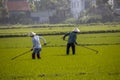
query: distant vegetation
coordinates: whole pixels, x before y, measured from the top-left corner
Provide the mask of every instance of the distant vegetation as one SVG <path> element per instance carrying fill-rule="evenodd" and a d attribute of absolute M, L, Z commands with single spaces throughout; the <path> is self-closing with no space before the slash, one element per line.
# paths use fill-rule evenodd
<path fill-rule="evenodd" d="M 84 23 L 98 23 L 102 22 L 100 23 L 111 22 L 119 22 L 120 20 L 120 16 L 119 16 L 114 13 L 114 9 L 111 8 L 111 5 L 108 5 L 108 0 L 97 0 L 97 4 L 96 6 L 94 5 L 90 5 L 89 2 L 90 0 L 87 1 L 87 3 L 88 3 L 86 7 L 87 7 L 86 10 L 81 13 L 79 19 L 77 20 L 73 19 L 71 13 L 70 13 L 69 0 L 42 0 L 38 2 L 35 3 L 35 5 L 32 5 L 32 0 L 29 0 L 30 8 L 31 6 L 31 11 L 35 11 L 48 10 L 56 10 L 57 12 L 57 14 L 55 14 L 50 18 L 53 24 L 54 23 L 79 23 L 77 24 Z M 5 19 L 8 18 L 8 13 L 3 4 L 4 0 L 0 0 L 0 23 L 3 24 L 7 23 L 9 22 Z M 18 23 L 23 24 L 32 24 L 31 18 L 30 20 L 26 15 L 23 14 L 25 13 L 21 13 L 14 21 L 13 19 L 13 22 L 16 21 L 14 24 Z M 119 6 L 120 2 L 120 1 L 118 0 L 117 2 Z"/>

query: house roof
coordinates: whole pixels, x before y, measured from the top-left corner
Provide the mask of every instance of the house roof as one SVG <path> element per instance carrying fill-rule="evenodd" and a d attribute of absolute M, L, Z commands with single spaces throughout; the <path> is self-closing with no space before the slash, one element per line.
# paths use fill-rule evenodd
<path fill-rule="evenodd" d="M 7 7 L 8 11 L 30 11 L 30 8 L 27 2 L 28 1 L 22 0 L 16 1 L 18 0 L 14 1 L 16 0 L 12 1 L 8 0 L 7 3 Z"/>

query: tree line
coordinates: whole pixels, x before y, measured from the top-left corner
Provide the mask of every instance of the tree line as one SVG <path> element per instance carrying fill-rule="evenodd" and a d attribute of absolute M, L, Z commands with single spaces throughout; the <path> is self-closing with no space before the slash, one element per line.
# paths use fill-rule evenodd
<path fill-rule="evenodd" d="M 111 8 L 111 5 L 108 4 L 108 0 L 96 0 L 96 5 L 90 5 L 90 0 L 86 0 L 88 6 L 85 11 L 81 12 L 79 17 L 76 21 L 72 16 L 72 15 L 70 11 L 70 1 L 68 0 L 39 0 L 33 4 L 33 0 L 28 0 L 31 10 L 31 12 L 34 11 L 50 10 L 56 10 L 56 14 L 55 14 L 51 17 L 50 18 L 50 23 L 90 23 L 105 22 L 113 22 L 118 21 L 119 23 L 120 19 L 120 16 L 115 14 L 114 9 Z M 0 0 L 0 23 L 5 23 L 6 18 L 8 17 L 8 13 L 3 4 L 4 0 Z M 19 18 L 23 18 L 21 19 L 20 20 L 26 21 L 25 18 L 26 17 L 17 17 Z M 120 0 L 116 0 L 118 1 L 116 3 L 120 4 Z M 29 21 L 30 21 L 31 24 L 31 21 L 27 19 Z"/>

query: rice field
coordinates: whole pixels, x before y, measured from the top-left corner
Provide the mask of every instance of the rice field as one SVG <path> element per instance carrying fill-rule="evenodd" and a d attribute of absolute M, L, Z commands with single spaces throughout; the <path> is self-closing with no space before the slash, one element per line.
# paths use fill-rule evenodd
<path fill-rule="evenodd" d="M 48 36 L 50 35 L 44 36 L 43 36 L 46 40 L 49 43 L 45 46 L 42 46 L 41 57 L 41 59 L 38 59 L 32 60 L 31 57 L 32 52 L 30 52 L 17 58 L 13 60 L 10 60 L 14 57 L 27 51 L 31 49 L 32 45 L 30 37 L 24 37 L 4 38 L 0 38 L 0 80 L 120 80 L 120 33 L 119 32 L 115 33 L 110 33 L 90 34 L 78 34 L 77 38 L 77 42 L 89 48 L 99 51 L 98 55 L 93 51 L 83 47 L 84 46 L 77 46 L 76 44 L 76 55 L 72 55 L 71 51 L 70 50 L 70 55 L 66 55 L 66 46 L 67 42 L 62 40 L 63 35 L 56 35 Z M 70 31 L 67 27 L 65 33 L 67 30 Z M 8 32 L 3 32 L 4 34 Z M 22 33 L 26 33 L 26 31 L 24 32 Z M 31 30 L 34 31 L 34 29 Z M 43 43 L 42 40 L 41 43 Z M 83 31 L 85 30 L 84 28 Z"/>

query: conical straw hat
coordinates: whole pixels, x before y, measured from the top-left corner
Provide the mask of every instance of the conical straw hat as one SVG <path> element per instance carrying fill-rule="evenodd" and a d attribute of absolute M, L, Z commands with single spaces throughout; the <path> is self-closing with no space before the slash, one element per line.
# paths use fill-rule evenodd
<path fill-rule="evenodd" d="M 73 32 L 79 32 L 81 31 L 77 28 L 73 29 Z"/>
<path fill-rule="evenodd" d="M 30 32 L 29 36 L 35 36 L 37 34 L 34 32 Z"/>

